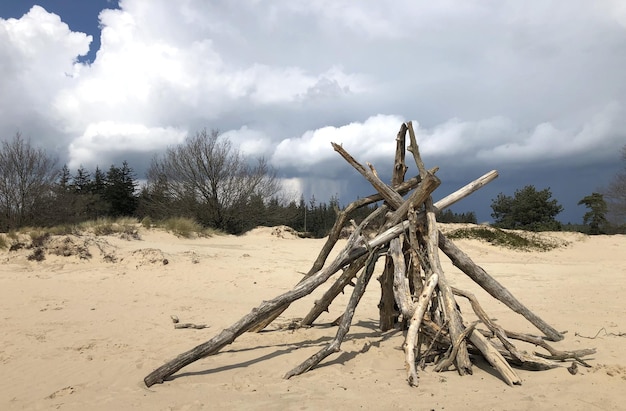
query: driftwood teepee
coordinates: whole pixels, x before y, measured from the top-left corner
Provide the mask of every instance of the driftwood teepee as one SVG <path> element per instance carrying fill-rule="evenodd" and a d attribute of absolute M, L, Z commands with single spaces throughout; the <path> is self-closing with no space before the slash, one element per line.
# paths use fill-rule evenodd
<path fill-rule="evenodd" d="M 422 162 L 411 122 L 402 125 L 396 139 L 396 153 L 391 187 L 382 182 L 373 166 L 364 167 L 339 145 L 333 143 L 333 148 L 373 185 L 378 193 L 358 200 L 339 213 L 327 241 L 311 269 L 293 289 L 262 304 L 210 340 L 182 354 L 150 373 L 143 381 L 149 387 L 165 379 L 196 360 L 215 354 L 246 331 L 260 331 L 279 316 L 292 302 L 308 295 L 340 270 L 344 271 L 300 322 L 299 326 L 310 326 L 356 276 L 356 281 L 344 314 L 338 320 L 338 330 L 335 338 L 321 350 L 287 373 L 285 379 L 301 374 L 313 368 L 328 356 L 340 350 L 340 346 L 350 327 L 356 307 L 364 293 L 379 258 L 385 256 L 385 266 L 381 276 L 380 327 L 383 332 L 398 326 L 407 332 L 404 347 L 408 383 L 415 387 L 418 383 L 418 364 L 434 362 L 436 372 L 454 366 L 461 375 L 472 374 L 469 352 L 479 352 L 497 371 L 508 385 L 521 384 L 520 379 L 510 364 L 537 370 L 559 366 L 561 361 L 571 359 L 586 366 L 582 358 L 595 350 L 557 351 L 545 341 L 561 341 L 564 336 L 527 308 L 497 281 L 476 264 L 437 229 L 435 213 L 465 197 L 497 177 L 497 171 L 491 171 L 458 191 L 433 204 L 431 194 L 441 183 L 435 175 L 437 169 L 427 170 Z M 505 330 L 488 316 L 471 293 L 451 287 L 441 268 L 438 249 L 442 251 L 457 267 L 491 295 L 525 318 L 543 333 L 542 337 Z M 326 265 L 326 261 L 354 209 L 382 200 L 383 204 L 368 216 L 352 233 L 345 246 L 333 261 Z M 467 298 L 479 321 L 465 324 L 455 297 Z M 405 181 L 406 166 L 405 161 L 406 137 L 407 131 L 409 136 L 408 148 L 415 161 L 419 175 Z M 511 340 L 520 340 L 543 347 L 549 354 L 528 354 L 517 349 Z M 367 240 L 362 231 L 373 219 L 384 216 L 384 224 L 373 239 Z M 481 323 L 484 329 L 476 328 Z"/>

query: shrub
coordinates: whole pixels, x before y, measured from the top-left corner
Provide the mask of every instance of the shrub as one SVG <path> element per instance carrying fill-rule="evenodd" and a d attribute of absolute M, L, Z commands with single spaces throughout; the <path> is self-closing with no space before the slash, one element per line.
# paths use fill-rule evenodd
<path fill-rule="evenodd" d="M 445 235 L 451 239 L 476 239 L 487 242 L 494 245 L 516 250 L 529 251 L 548 251 L 552 249 L 557 248 L 560 244 L 556 242 L 543 239 L 540 236 L 528 233 L 522 234 L 491 227 L 475 227 L 470 228 L 462 228 L 453 231 Z"/>
<path fill-rule="evenodd" d="M 171 232 L 177 236 L 186 238 L 190 238 L 196 235 L 206 235 L 201 225 L 195 221 L 195 220 L 183 217 L 173 217 L 163 221 L 161 225 L 168 231 Z"/>

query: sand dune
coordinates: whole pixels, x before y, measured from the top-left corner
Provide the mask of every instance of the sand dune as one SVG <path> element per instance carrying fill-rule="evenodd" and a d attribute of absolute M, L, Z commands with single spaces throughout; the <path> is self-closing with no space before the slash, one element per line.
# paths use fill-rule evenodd
<path fill-rule="evenodd" d="M 321 348 L 337 331 L 328 324 L 342 313 L 347 295 L 319 319 L 320 326 L 297 331 L 279 329 L 293 318 L 305 316 L 319 292 L 293 304 L 266 332 L 245 334 L 219 354 L 193 363 L 164 384 L 146 388 L 142 380 L 150 371 L 182 352 L 209 339 L 263 301 L 290 289 L 308 270 L 325 240 L 301 239 L 288 231 L 262 227 L 242 236 L 222 236 L 184 240 L 164 232 L 140 230 L 141 240 L 86 236 L 53 238 L 56 255 L 48 251 L 41 262 L 27 260 L 32 250 L 0 251 L 0 316 L 3 322 L 0 337 L 0 409 L 127 410 L 275 409 L 288 410 L 346 409 L 415 410 L 498 409 L 516 410 L 537 409 L 604 410 L 626 409 L 626 335 L 626 236 L 588 236 L 571 233 L 546 233 L 568 245 L 548 252 L 516 252 L 472 240 L 461 240 L 456 243 L 536 313 L 560 330 L 567 330 L 566 339 L 554 345 L 561 349 L 598 348 L 588 368 L 572 376 L 565 367 L 543 372 L 519 371 L 524 385 L 510 388 L 484 362 L 478 361 L 472 376 L 459 377 L 455 371 L 434 374 L 430 366 L 420 373 L 420 387 L 412 388 L 406 384 L 401 332 L 380 333 L 377 329 L 378 283 L 373 280 L 356 313 L 355 322 L 341 351 L 310 372 L 286 381 L 281 375 Z M 528 332 L 536 332 L 531 325 L 480 290 L 443 257 L 444 269 L 454 285 L 474 291 L 490 315 L 508 328 Z M 173 329 L 172 314 L 184 322 L 209 325 L 204 330 Z"/>

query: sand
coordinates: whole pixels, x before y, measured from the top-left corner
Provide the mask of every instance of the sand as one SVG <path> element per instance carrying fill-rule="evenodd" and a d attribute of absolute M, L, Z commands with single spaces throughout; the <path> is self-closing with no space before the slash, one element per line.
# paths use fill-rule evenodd
<path fill-rule="evenodd" d="M 246 333 L 219 354 L 199 360 L 179 372 L 172 380 L 146 389 L 142 378 L 166 361 L 216 335 L 260 303 L 290 289 L 310 267 L 325 240 L 297 238 L 286 231 L 259 228 L 246 235 L 183 239 L 158 230 L 140 230 L 141 240 L 90 236 L 54 238 L 60 254 L 71 254 L 82 247 L 83 259 L 79 255 L 59 256 L 47 254 L 42 262 L 27 260 L 32 250 L 0 251 L 0 317 L 3 321 L 0 336 L 0 409 L 127 410 L 279 409 L 284 410 L 351 409 L 386 410 L 533 409 L 603 410 L 626 409 L 626 300 L 626 236 L 589 236 L 573 233 L 547 233 L 569 245 L 549 252 L 519 252 L 496 247 L 474 240 L 457 241 L 459 246 L 538 315 L 560 330 L 568 331 L 564 341 L 553 344 L 560 349 L 598 348 L 588 367 L 572 376 L 565 367 L 541 372 L 518 370 L 524 384 L 509 388 L 483 361 L 478 360 L 472 376 L 459 377 L 455 370 L 435 374 L 430 366 L 420 373 L 420 387 L 412 388 L 406 384 L 401 332 L 380 333 L 377 329 L 378 282 L 373 281 L 357 310 L 354 323 L 341 351 L 304 375 L 285 380 L 281 376 L 322 347 L 337 331 L 328 324 L 342 313 L 347 294 L 319 319 L 320 327 L 296 330 L 279 330 L 293 318 L 304 317 L 318 293 L 296 302 L 265 333 Z M 453 285 L 474 291 L 491 317 L 509 329 L 535 333 L 534 327 L 480 290 L 443 256 L 444 268 Z M 209 325 L 204 329 L 173 329 L 172 314 L 184 322 Z"/>

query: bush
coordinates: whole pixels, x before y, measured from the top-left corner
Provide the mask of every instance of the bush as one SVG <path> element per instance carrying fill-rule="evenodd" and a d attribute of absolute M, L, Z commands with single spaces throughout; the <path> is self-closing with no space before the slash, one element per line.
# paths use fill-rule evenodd
<path fill-rule="evenodd" d="M 518 229 L 536 231 L 557 231 L 561 229 L 561 224 L 554 218 L 564 209 L 555 199 L 551 199 L 552 194 L 549 188 L 539 191 L 536 190 L 534 186 L 530 185 L 516 191 L 513 197 L 505 195 L 501 192 L 492 202 L 491 207 L 493 211 L 491 215 L 494 219 L 494 225 L 501 228 L 510 229 Z"/>
<path fill-rule="evenodd" d="M 556 242 L 543 239 L 538 236 L 529 233 L 525 235 L 513 232 L 507 231 L 492 227 L 476 227 L 474 228 L 462 228 L 453 231 L 445 235 L 451 239 L 476 239 L 487 242 L 491 244 L 515 250 L 528 251 L 548 251 L 558 247 L 560 244 Z"/>
<path fill-rule="evenodd" d="M 113 220 L 106 218 L 98 219 L 94 221 L 89 221 L 81 223 L 80 226 L 83 230 L 92 231 L 96 236 L 100 236 L 118 234 L 122 235 L 123 238 L 130 239 L 140 239 L 137 229 L 137 219 L 127 217 L 123 217 Z"/>
<path fill-rule="evenodd" d="M 9 248 L 10 244 L 7 237 L 4 234 L 0 234 L 0 249 L 5 249 Z"/>
<path fill-rule="evenodd" d="M 190 238 L 196 235 L 206 235 L 201 225 L 195 221 L 195 220 L 183 217 L 173 217 L 163 221 L 160 225 L 168 231 L 171 232 L 177 236 L 186 238 Z"/>

